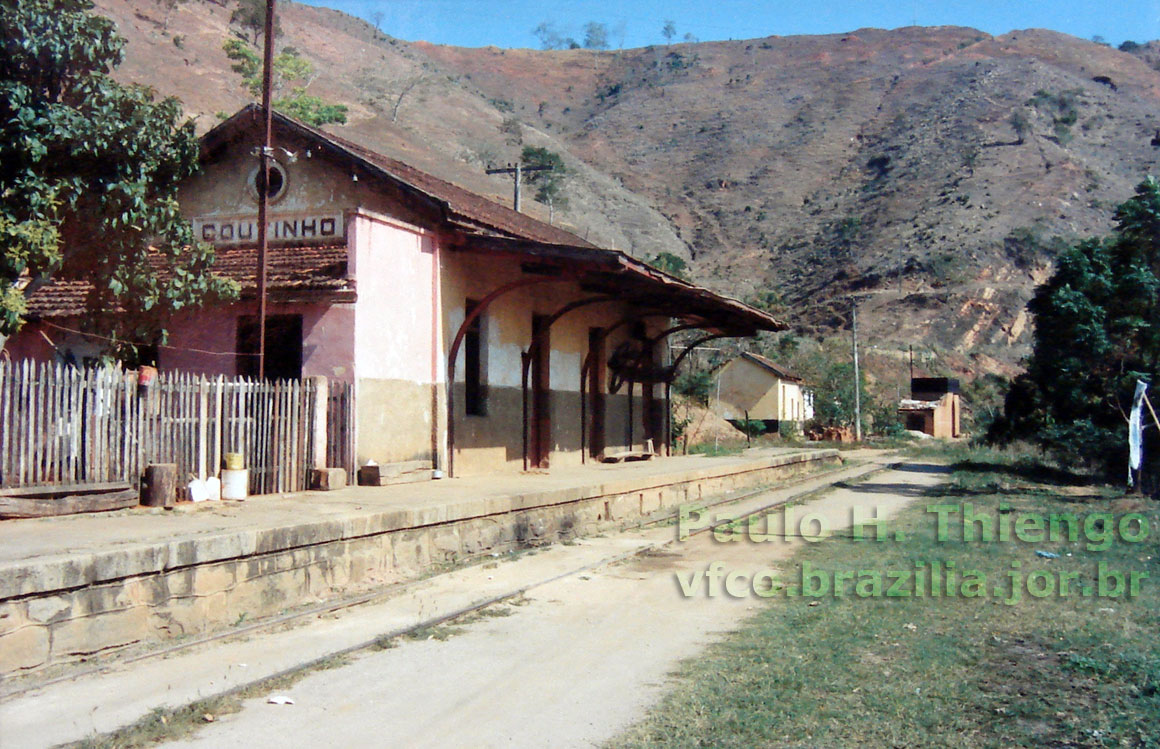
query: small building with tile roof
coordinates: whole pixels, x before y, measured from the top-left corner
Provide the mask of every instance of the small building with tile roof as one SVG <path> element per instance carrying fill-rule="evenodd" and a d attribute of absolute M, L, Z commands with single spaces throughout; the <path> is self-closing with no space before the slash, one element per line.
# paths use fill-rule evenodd
<path fill-rule="evenodd" d="M 719 392 L 715 399 L 715 411 L 723 418 L 739 425 L 744 420 L 764 422 L 766 434 L 787 431 L 800 432 L 804 423 L 813 418 L 813 397 L 801 378 L 785 367 L 761 355 L 750 353 L 745 353 L 723 366 L 717 375 Z"/>
<path fill-rule="evenodd" d="M 913 377 L 911 381 L 911 397 L 900 400 L 899 411 L 907 430 L 921 432 L 935 438 L 946 439 L 953 439 L 961 436 L 961 408 L 960 385 L 958 379 L 938 377 Z"/>
<path fill-rule="evenodd" d="M 680 362 L 663 360 L 667 337 L 678 331 L 701 331 L 701 338 L 751 335 L 786 327 L 768 314 L 657 270 L 622 252 L 602 249 L 558 227 L 546 224 L 402 163 L 275 112 L 268 227 L 268 311 L 265 355 L 267 377 L 322 376 L 354 384 L 356 460 L 384 465 L 421 462 L 454 475 L 575 464 L 616 451 L 666 448 L 668 431 L 667 386 Z M 183 184 L 179 201 L 198 238 L 216 247 L 215 272 L 239 282 L 242 296 L 236 303 L 184 312 L 168 324 L 169 338 L 157 353 L 158 368 L 227 376 L 256 375 L 257 176 L 262 109 L 251 104 L 201 138 L 201 171 Z M 45 359 L 67 355 L 77 359 L 99 347 L 82 324 L 89 288 L 85 281 L 55 281 L 29 296 L 29 325 L 5 345 L 9 356 Z"/>

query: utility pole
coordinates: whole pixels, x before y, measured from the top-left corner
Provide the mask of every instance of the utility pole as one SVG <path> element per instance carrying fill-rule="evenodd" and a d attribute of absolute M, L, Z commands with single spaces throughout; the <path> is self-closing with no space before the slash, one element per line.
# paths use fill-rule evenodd
<path fill-rule="evenodd" d="M 268 247 L 267 222 L 269 191 L 269 163 L 272 152 L 272 108 L 271 97 L 276 0 L 267 0 L 266 7 L 262 96 L 262 110 L 264 121 L 259 171 L 258 262 L 257 280 L 258 308 L 258 378 L 263 381 L 265 374 L 266 313 L 267 301 L 267 259 Z"/>
<path fill-rule="evenodd" d="M 517 162 L 516 164 L 501 168 L 490 168 L 484 172 L 489 175 L 496 174 L 513 174 L 515 179 L 513 205 L 516 212 L 521 212 L 521 188 L 522 176 L 524 172 L 552 171 L 554 167 L 551 165 L 543 165 L 525 166 Z"/>
<path fill-rule="evenodd" d="M 901 298 L 903 291 L 903 245 L 900 243 L 898 251 L 898 270 L 897 274 L 898 292 Z"/>
<path fill-rule="evenodd" d="M 861 406 L 860 401 L 860 386 L 859 365 L 857 331 L 857 314 L 856 299 L 852 299 L 852 325 L 854 380 L 855 426 L 855 442 L 861 442 L 862 438 Z"/>

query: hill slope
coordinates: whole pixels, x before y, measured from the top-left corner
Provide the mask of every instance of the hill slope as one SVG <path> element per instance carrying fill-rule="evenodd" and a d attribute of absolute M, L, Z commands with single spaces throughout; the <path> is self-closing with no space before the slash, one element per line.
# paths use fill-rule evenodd
<path fill-rule="evenodd" d="M 568 188 L 571 207 L 555 219 L 594 241 L 645 256 L 665 250 L 689 258 L 696 279 L 738 297 L 762 295 L 811 333 L 845 326 L 850 294 L 860 295 L 866 335 L 883 349 L 919 342 L 972 354 L 982 370 L 1006 370 L 1026 352 L 1030 328 L 1023 306 L 1062 242 L 1108 231 L 1112 209 L 1156 163 L 1160 74 L 1143 58 L 1053 32 L 1032 29 L 995 37 L 966 28 L 862 29 L 849 34 L 666 46 L 616 52 L 462 49 L 389 39 L 343 13 L 287 3 L 282 14 L 283 43 L 293 45 L 320 70 L 309 91 L 351 105 L 351 121 L 341 134 L 482 193 L 507 201 L 511 183 L 481 174 L 487 163 L 513 161 L 525 143 L 560 151 L 575 171 Z M 99 11 L 115 19 L 131 44 L 120 76 L 178 95 L 207 128 L 218 110 L 232 111 L 247 100 L 220 46 L 228 34 L 229 9 L 207 1 L 178 5 L 165 28 L 161 5 L 98 0 Z M 415 84 L 392 116 L 399 91 Z"/>

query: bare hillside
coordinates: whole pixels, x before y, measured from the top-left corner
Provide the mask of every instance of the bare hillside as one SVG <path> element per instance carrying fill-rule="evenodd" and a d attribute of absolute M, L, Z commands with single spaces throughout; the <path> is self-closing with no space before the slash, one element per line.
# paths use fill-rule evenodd
<path fill-rule="evenodd" d="M 570 168 L 569 209 L 554 219 L 594 241 L 645 256 L 665 250 L 688 258 L 695 278 L 729 294 L 772 302 L 809 333 L 845 326 L 850 295 L 861 296 L 866 334 L 886 350 L 914 340 L 973 357 L 978 370 L 1006 370 L 1026 352 L 1031 326 L 1022 308 L 1061 245 L 1109 229 L 1112 209 L 1156 163 L 1160 78 L 1145 44 L 1133 55 L 1053 32 L 1032 29 L 995 37 L 967 28 L 862 29 L 849 34 L 662 46 L 616 52 L 462 49 L 389 39 L 341 12 L 286 4 L 281 42 L 297 47 L 320 71 L 309 91 L 352 107 L 342 134 L 502 201 L 509 199 L 510 182 L 482 175 L 487 164 L 514 160 L 525 143 L 563 152 Z M 205 0 L 178 5 L 166 28 L 160 4 L 98 0 L 131 43 L 120 76 L 178 95 L 206 127 L 247 100 L 220 47 L 228 34 L 229 9 Z"/>

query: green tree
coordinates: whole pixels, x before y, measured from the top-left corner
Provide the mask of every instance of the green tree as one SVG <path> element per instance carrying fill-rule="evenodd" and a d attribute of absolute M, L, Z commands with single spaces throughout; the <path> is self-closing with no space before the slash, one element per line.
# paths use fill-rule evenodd
<path fill-rule="evenodd" d="M 794 352 L 779 357 L 779 362 L 784 364 L 803 379 L 805 386 L 814 392 L 814 423 L 823 426 L 853 426 L 855 419 L 855 400 L 853 364 L 849 348 L 849 339 L 834 338 L 803 351 L 799 338 Z M 864 419 L 874 411 L 875 400 L 867 390 L 867 369 L 864 361 L 860 371 L 861 405 Z"/>
<path fill-rule="evenodd" d="M 822 425 L 831 426 L 853 426 L 855 419 L 855 400 L 853 362 L 820 361 L 813 374 L 807 380 L 813 388 L 815 395 L 815 420 Z M 866 393 L 864 372 L 860 372 L 862 396 L 861 402 L 865 411 L 871 402 Z"/>
<path fill-rule="evenodd" d="M 1010 388 L 1010 381 L 1001 375 L 988 373 L 964 384 L 962 393 L 964 430 L 977 439 L 987 434 L 995 420 L 1001 416 L 1005 397 Z"/>
<path fill-rule="evenodd" d="M 1125 419 L 1136 380 L 1154 381 L 1160 369 L 1160 184 L 1151 176 L 1137 187 L 1135 195 L 1116 210 L 1114 232 L 1106 238 L 1085 240 L 1059 256 L 1053 277 L 1038 289 L 1028 308 L 1035 316 L 1034 348 L 1026 372 L 1015 379 L 1005 401 L 1004 416 L 995 421 L 989 437 L 998 440 L 1025 438 L 1073 463 L 1078 461 L 1112 472 L 1121 469 L 1126 457 Z"/>
<path fill-rule="evenodd" d="M 314 76 L 313 64 L 292 47 L 286 47 L 274 57 L 272 89 L 273 103 L 275 109 L 314 126 L 346 122 L 347 108 L 344 104 L 327 103 L 319 97 L 307 94 L 307 89 Z M 262 61 L 255 49 L 246 40 L 235 38 L 226 41 L 222 46 L 232 64 L 231 69 L 242 77 L 243 84 L 254 98 L 260 97 L 262 92 Z M 288 94 L 280 95 L 291 82 L 301 84 L 291 86 Z"/>
<path fill-rule="evenodd" d="M 238 0 L 236 8 L 231 12 L 230 25 L 238 27 L 243 37 L 255 45 L 264 34 L 266 13 L 266 0 Z M 281 36 L 282 31 L 279 19 L 276 14 L 275 18 L 274 37 Z"/>
<path fill-rule="evenodd" d="M 541 49 L 546 50 L 551 50 L 560 49 L 565 47 L 564 39 L 558 32 L 552 22 L 548 21 L 544 21 L 535 27 L 532 32 L 540 42 Z"/>
<path fill-rule="evenodd" d="M 1030 121 L 1024 109 L 1021 108 L 1014 111 L 1010 116 L 1009 121 L 1016 135 L 1016 145 L 1023 145 L 1026 133 L 1030 131 L 1031 125 Z"/>
<path fill-rule="evenodd" d="M 236 287 L 211 275 L 213 248 L 195 242 L 192 229 L 179 215 L 176 190 L 179 181 L 197 171 L 199 146 L 192 121 L 181 122 L 180 102 L 170 97 L 157 102 L 150 88 L 118 84 L 109 74 L 122 60 L 123 43 L 110 20 L 92 14 L 91 0 L 23 0 L 0 5 L 0 112 L 0 332 L 8 336 L 24 322 L 26 296 L 54 278 L 86 279 L 93 284 L 88 324 L 113 337 L 119 353 L 132 353 L 122 341 L 150 340 L 161 335 L 169 313 L 207 300 L 235 296 Z"/>
<path fill-rule="evenodd" d="M 662 30 L 662 36 L 666 39 L 666 43 L 671 44 L 673 39 L 677 34 L 675 23 L 671 19 L 667 19 L 664 24 Z"/>
<path fill-rule="evenodd" d="M 744 299 L 745 303 L 755 308 L 776 316 L 785 314 L 789 311 L 780 295 L 776 290 L 768 289 L 763 289 L 754 292 Z"/>
<path fill-rule="evenodd" d="M 645 259 L 647 263 L 664 272 L 676 277 L 687 280 L 687 272 L 688 266 L 685 260 L 674 254 L 666 251 L 664 251 Z"/>
<path fill-rule="evenodd" d="M 584 29 L 585 34 L 583 46 L 587 49 L 602 50 L 607 50 L 609 46 L 607 25 L 603 23 L 593 21 L 585 24 Z"/>
<path fill-rule="evenodd" d="M 568 202 L 563 190 L 568 171 L 562 157 L 557 153 L 542 147 L 525 146 L 522 151 L 520 161 L 523 166 L 552 166 L 551 171 L 523 172 L 523 182 L 535 188 L 535 200 L 552 206 L 557 209 L 566 209 Z"/>
<path fill-rule="evenodd" d="M 690 368 L 676 377 L 672 387 L 673 392 L 689 399 L 703 406 L 708 406 L 716 383 L 715 372 L 709 369 L 694 369 Z"/>

